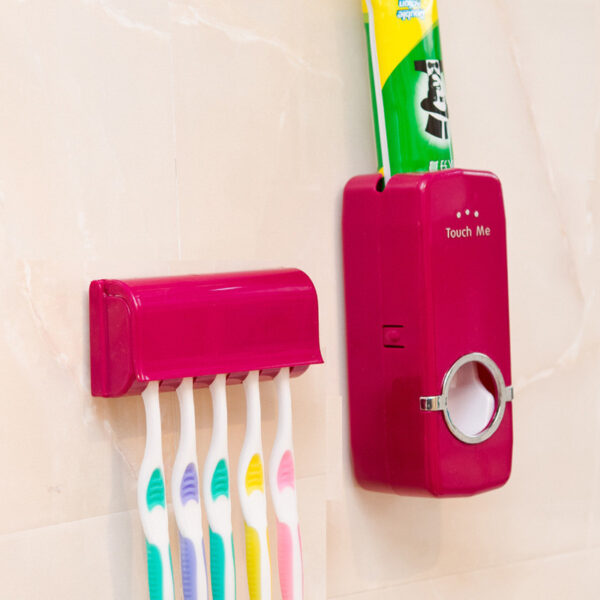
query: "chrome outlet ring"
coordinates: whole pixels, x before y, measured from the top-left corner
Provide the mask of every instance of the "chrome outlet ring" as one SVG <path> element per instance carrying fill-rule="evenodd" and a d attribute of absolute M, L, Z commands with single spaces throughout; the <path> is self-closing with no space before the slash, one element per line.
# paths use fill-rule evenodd
<path fill-rule="evenodd" d="M 473 445 L 481 443 L 489 439 L 498 429 L 504 416 L 506 408 L 506 403 L 513 400 L 514 395 L 512 386 L 507 387 L 500 369 L 490 357 L 482 353 L 470 353 L 459 358 L 446 373 L 444 377 L 441 396 L 420 397 L 420 406 L 422 411 L 443 411 L 445 421 L 451 433 L 462 442 Z M 497 406 L 493 417 L 487 427 L 475 436 L 467 435 L 454 424 L 449 413 L 448 400 L 451 381 L 461 367 L 472 362 L 477 362 L 487 368 L 495 381 L 497 393 Z"/>

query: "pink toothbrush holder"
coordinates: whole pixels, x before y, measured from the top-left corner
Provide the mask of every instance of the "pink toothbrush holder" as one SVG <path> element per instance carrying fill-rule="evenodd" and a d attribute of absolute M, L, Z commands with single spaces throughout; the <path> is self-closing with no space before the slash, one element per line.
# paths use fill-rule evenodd
<path fill-rule="evenodd" d="M 90 284 L 90 323 L 91 387 L 93 396 L 115 397 L 141 393 L 149 381 L 160 381 L 161 389 L 175 389 L 183 378 L 192 376 L 197 387 L 207 386 L 217 374 L 228 374 L 228 383 L 239 383 L 249 371 L 260 370 L 262 378 L 273 378 L 282 367 L 290 367 L 291 376 L 302 374 L 311 364 L 323 363 L 319 347 L 317 294 L 307 274 L 297 269 L 277 270 L 222 274 L 123 280 L 96 280 Z"/>

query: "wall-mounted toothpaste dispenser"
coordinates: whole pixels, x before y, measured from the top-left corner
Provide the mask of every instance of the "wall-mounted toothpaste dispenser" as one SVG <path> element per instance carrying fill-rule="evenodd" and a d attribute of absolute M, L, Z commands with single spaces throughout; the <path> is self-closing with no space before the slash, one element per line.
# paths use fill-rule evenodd
<path fill-rule="evenodd" d="M 500 182 L 493 174 L 455 169 L 441 172 L 394 175 L 384 189 L 381 175 L 360 176 L 349 181 L 344 192 L 343 223 L 351 443 L 356 478 L 365 488 L 414 495 L 455 496 L 469 495 L 502 486 L 510 476 L 512 448 L 512 407 L 505 216 Z"/>
<path fill-rule="evenodd" d="M 138 480 L 138 504 L 147 546 L 149 598 L 173 599 L 175 595 L 170 555 L 160 423 L 159 390 L 177 390 L 180 405 L 181 433 L 171 486 L 173 506 L 180 537 L 183 597 L 187 600 L 202 600 L 209 597 L 202 531 L 199 479 L 210 533 L 210 580 L 213 599 L 234 600 L 237 594 L 231 518 L 230 471 L 228 455 L 226 385 L 243 383 L 247 404 L 246 436 L 238 462 L 237 478 L 239 498 L 245 523 L 248 585 L 251 600 L 271 599 L 271 570 L 267 526 L 264 463 L 262 450 L 259 381 L 274 379 L 278 398 L 278 427 L 268 463 L 268 481 L 277 521 L 277 555 L 282 596 L 285 600 L 301 600 L 303 578 L 294 471 L 289 378 L 303 373 L 310 365 L 322 362 L 319 346 L 317 295 L 307 274 L 295 269 L 128 280 L 97 280 L 90 284 L 90 338 L 92 395 L 107 397 L 142 394 L 146 411 L 147 442 Z M 201 479 L 197 463 L 193 397 L 193 387 L 210 387 L 213 406 L 213 432 Z"/>

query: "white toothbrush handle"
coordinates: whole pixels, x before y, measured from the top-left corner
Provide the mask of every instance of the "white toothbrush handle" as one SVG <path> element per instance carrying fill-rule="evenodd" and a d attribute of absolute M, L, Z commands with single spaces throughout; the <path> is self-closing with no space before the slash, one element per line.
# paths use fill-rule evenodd
<path fill-rule="evenodd" d="M 226 375 L 218 375 L 210 386 L 213 406 L 213 432 L 203 472 L 203 493 L 209 527 L 211 584 L 213 600 L 234 600 L 236 596 L 236 580 L 232 533 L 227 434 Z"/>
<path fill-rule="evenodd" d="M 146 446 L 138 480 L 138 505 L 147 547 L 148 580 L 150 600 L 174 600 L 174 590 L 169 541 L 168 522 L 165 494 L 164 472 L 162 456 L 161 423 L 158 382 L 150 382 L 142 393 L 146 416 Z"/>
<path fill-rule="evenodd" d="M 278 525 L 277 529 L 278 567 L 281 591 L 283 600 L 301 600 L 303 596 L 303 564 L 297 505 L 294 459 L 292 439 L 292 413 L 289 368 L 283 368 L 275 378 L 278 400 L 278 426 L 269 462 L 269 484 Z"/>
<path fill-rule="evenodd" d="M 250 600 L 271 600 L 271 568 L 268 542 L 266 504 L 261 433 L 261 414 L 258 370 L 248 374 L 243 383 L 247 405 L 247 420 L 245 437 L 238 465 L 238 488 L 241 506 L 245 522 L 246 557 L 248 584 Z"/>
<path fill-rule="evenodd" d="M 208 600 L 208 585 L 202 527 L 202 512 L 200 503 L 198 479 L 198 468 L 196 454 L 196 440 L 193 389 L 193 378 L 185 378 L 177 388 L 180 410 L 180 439 L 172 476 L 172 494 L 174 511 L 179 533 L 182 584 L 184 600 Z"/>

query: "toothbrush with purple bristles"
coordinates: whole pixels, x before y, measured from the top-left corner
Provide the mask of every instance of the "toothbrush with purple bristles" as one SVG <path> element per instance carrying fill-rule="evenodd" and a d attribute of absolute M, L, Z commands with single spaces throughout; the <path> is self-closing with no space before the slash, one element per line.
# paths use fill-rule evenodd
<path fill-rule="evenodd" d="M 173 469 L 172 484 L 173 507 L 178 528 L 181 559 L 181 574 L 184 600 L 208 600 L 208 583 L 202 527 L 202 512 L 199 493 L 193 389 L 193 378 L 185 378 L 177 388 L 180 410 L 180 436 L 179 445 Z"/>

